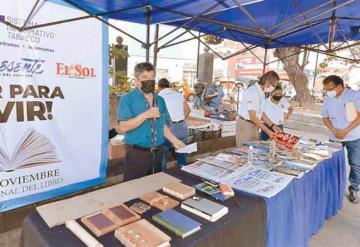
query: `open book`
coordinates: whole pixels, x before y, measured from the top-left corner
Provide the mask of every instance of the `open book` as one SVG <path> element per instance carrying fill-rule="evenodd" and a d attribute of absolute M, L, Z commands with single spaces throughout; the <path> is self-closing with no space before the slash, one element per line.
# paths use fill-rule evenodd
<path fill-rule="evenodd" d="M 56 154 L 55 147 L 47 137 L 41 134 L 32 128 L 28 128 L 24 133 L 20 139 L 11 156 L 6 150 L 6 146 L 0 146 L 0 171 L 10 171 L 21 168 L 27 168 L 27 167 L 43 165 L 60 162 Z"/>

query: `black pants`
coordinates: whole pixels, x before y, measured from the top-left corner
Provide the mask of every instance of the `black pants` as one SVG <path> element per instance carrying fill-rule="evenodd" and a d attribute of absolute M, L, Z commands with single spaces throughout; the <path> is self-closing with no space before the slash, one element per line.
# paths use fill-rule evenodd
<path fill-rule="evenodd" d="M 162 152 L 162 148 L 161 148 L 153 153 L 148 150 L 144 150 L 135 148 L 131 145 L 125 145 L 126 153 L 125 157 L 124 174 L 124 181 L 128 181 L 130 180 L 139 178 L 148 175 L 152 174 L 154 169 L 154 173 L 160 172 L 161 170 Z M 155 155 L 154 163 L 153 161 L 153 155 Z"/>

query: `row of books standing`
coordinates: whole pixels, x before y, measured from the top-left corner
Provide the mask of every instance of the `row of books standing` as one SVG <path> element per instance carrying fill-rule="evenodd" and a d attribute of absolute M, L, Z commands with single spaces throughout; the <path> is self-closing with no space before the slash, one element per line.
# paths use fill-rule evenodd
<path fill-rule="evenodd" d="M 164 185 L 162 192 L 151 192 L 140 196 L 138 201 L 128 206 L 122 204 L 108 207 L 98 212 L 83 217 L 80 221 L 93 235 L 91 235 L 83 228 L 74 221 L 66 223 L 66 226 L 88 246 L 103 246 L 96 238 L 113 232 L 115 238 L 125 246 L 131 246 L 158 247 L 170 246 L 171 237 L 165 232 L 168 231 L 182 239 L 190 236 L 201 230 L 202 224 L 188 215 L 196 215 L 210 222 L 215 222 L 228 213 L 228 208 L 219 203 L 214 202 L 203 197 L 196 196 L 196 188 L 178 182 Z M 234 195 L 231 187 L 221 186 L 226 198 L 228 198 Z M 152 207 L 161 211 L 161 212 L 151 216 L 147 214 Z M 177 210 L 178 206 L 189 213 L 187 216 Z M 161 230 L 155 225 L 158 225 L 166 231 Z"/>

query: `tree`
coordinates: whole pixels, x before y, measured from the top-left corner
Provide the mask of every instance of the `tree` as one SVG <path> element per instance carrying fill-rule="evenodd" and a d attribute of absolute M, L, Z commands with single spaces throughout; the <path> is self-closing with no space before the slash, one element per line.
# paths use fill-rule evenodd
<path fill-rule="evenodd" d="M 294 47 L 287 47 L 283 48 L 277 48 L 274 52 L 274 56 L 280 59 L 284 65 L 284 69 L 287 73 L 291 82 L 295 88 L 296 94 L 295 99 L 299 102 L 302 107 L 308 108 L 312 106 L 315 102 L 314 97 L 310 93 L 308 86 L 308 78 L 304 71 L 305 66 L 308 64 L 308 60 L 309 52 L 306 50 L 300 65 L 299 60 L 299 55 L 302 48 Z"/>

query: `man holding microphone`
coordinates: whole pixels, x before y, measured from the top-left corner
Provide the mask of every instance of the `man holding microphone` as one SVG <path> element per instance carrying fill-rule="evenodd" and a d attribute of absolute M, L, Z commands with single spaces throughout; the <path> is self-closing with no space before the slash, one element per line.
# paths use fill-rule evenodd
<path fill-rule="evenodd" d="M 162 146 L 166 138 L 173 144 L 176 149 L 182 148 L 186 145 L 173 135 L 165 123 L 169 116 L 164 100 L 159 96 L 154 93 L 155 89 L 155 73 L 153 65 L 149 63 L 139 63 L 134 67 L 135 84 L 136 88 L 127 94 L 121 97 L 119 104 L 118 117 L 120 124 L 117 130 L 126 134 L 124 139 L 126 152 L 124 171 L 124 181 L 135 179 L 157 172 L 161 171 Z"/>

